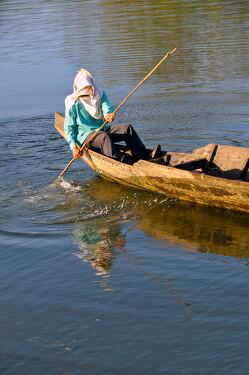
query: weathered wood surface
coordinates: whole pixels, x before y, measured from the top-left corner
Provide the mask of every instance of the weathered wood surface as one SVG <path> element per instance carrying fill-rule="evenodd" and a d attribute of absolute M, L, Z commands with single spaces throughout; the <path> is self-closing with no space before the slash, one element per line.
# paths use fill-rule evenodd
<path fill-rule="evenodd" d="M 247 148 L 223 145 L 217 145 L 217 149 L 212 162 L 213 175 L 218 175 L 222 177 L 234 179 L 240 179 L 243 175 L 244 181 L 249 181 L 248 161 L 249 159 L 249 149 Z M 210 144 L 202 148 L 194 150 L 193 153 L 200 154 L 203 152 L 205 154 L 210 153 L 214 145 Z"/>
<path fill-rule="evenodd" d="M 217 177 L 196 171 L 187 171 L 169 166 L 154 164 L 147 161 L 141 160 L 132 165 L 124 164 L 104 156 L 89 149 L 82 157 L 85 162 L 102 177 L 121 184 L 137 188 L 144 189 L 157 193 L 178 198 L 182 200 L 195 202 L 201 204 L 214 206 L 249 213 L 249 183 L 245 181 L 235 180 Z M 174 164 L 177 164 L 192 160 L 200 159 L 204 157 L 208 160 L 214 148 L 214 145 L 208 145 L 205 147 L 194 150 L 192 154 L 176 153 L 170 153 L 174 159 Z M 55 113 L 55 127 L 61 135 L 65 138 L 64 127 L 64 118 L 61 114 Z M 233 151 L 237 153 L 242 149 L 244 160 L 247 156 L 248 149 L 225 146 L 218 145 L 218 152 L 219 147 L 227 147 L 232 158 L 234 154 Z M 241 160 L 236 155 L 236 160 Z M 239 169 L 236 164 L 234 169 Z"/>

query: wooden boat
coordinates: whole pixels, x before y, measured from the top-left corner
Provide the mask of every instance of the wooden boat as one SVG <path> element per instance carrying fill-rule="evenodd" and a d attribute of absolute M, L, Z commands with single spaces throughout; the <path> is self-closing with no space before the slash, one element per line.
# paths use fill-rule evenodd
<path fill-rule="evenodd" d="M 245 148 L 223 145 L 209 144 L 203 147 L 195 149 L 190 153 L 166 152 L 162 152 L 161 156 L 156 163 L 150 161 L 140 160 L 132 165 L 125 164 L 107 157 L 93 150 L 89 149 L 83 154 L 82 158 L 88 165 L 91 168 L 103 178 L 131 187 L 142 189 L 187 201 L 195 202 L 200 204 L 214 206 L 249 213 L 249 148 Z M 60 134 L 65 138 L 64 127 L 64 118 L 60 113 L 55 113 L 55 127 Z M 120 152 L 129 152 L 125 147 L 120 146 Z"/>

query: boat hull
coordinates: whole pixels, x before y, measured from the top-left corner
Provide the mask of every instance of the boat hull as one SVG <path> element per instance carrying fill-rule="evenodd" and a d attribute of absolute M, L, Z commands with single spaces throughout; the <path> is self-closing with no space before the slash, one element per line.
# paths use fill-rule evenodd
<path fill-rule="evenodd" d="M 92 169 L 102 177 L 111 181 L 125 185 L 130 187 L 142 189 L 167 196 L 171 196 L 182 200 L 194 202 L 201 204 L 225 208 L 249 213 L 249 184 L 246 182 L 229 180 L 206 175 L 196 172 L 191 172 L 177 169 L 173 167 L 162 166 L 141 160 L 131 166 L 126 164 L 121 163 L 89 150 L 82 158 Z"/>

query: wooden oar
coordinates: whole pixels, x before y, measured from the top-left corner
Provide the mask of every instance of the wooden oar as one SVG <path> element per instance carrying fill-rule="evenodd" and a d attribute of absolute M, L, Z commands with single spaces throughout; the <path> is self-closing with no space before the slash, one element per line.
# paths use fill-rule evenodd
<path fill-rule="evenodd" d="M 166 54 L 151 71 L 147 74 L 133 90 L 125 97 L 117 107 L 113 113 L 116 114 L 116 113 L 127 100 L 137 89 L 140 86 L 144 83 L 144 81 L 148 79 L 155 71 L 167 58 L 170 55 L 176 51 L 176 47 L 174 49 L 166 53 Z M 79 151 L 82 155 L 82 153 L 89 145 L 95 138 L 100 131 L 101 131 L 108 122 L 109 121 L 105 121 L 96 131 L 89 139 L 88 141 L 83 144 Z M 60 179 L 65 173 L 71 165 L 76 159 L 74 157 L 66 166 L 59 176 L 57 177 L 56 181 L 60 180 Z"/>

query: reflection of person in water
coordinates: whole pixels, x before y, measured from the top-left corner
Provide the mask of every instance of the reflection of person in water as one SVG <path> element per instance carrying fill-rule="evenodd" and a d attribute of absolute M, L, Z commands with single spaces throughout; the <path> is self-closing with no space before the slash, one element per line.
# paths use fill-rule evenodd
<path fill-rule="evenodd" d="M 115 223 L 111 222 L 103 224 L 102 222 L 88 222 L 86 223 L 81 223 L 79 227 L 75 230 L 75 235 L 77 243 L 80 249 L 80 253 L 76 254 L 79 256 L 86 262 L 90 262 L 96 273 L 96 275 L 106 275 L 111 271 L 114 253 L 113 251 L 115 247 L 124 252 L 125 239 L 125 235 L 121 231 L 119 226 Z"/>

